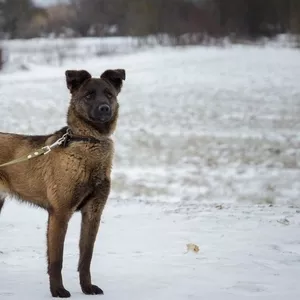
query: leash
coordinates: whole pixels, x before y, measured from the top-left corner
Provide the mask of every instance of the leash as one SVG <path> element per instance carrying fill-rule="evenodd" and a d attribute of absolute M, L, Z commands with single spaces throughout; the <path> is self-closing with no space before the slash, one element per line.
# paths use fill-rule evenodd
<path fill-rule="evenodd" d="M 8 162 L 0 165 L 0 167 L 2 167 L 14 164 L 23 162 L 39 156 L 47 154 L 54 148 L 59 146 L 63 144 L 67 138 L 67 136 L 70 134 L 67 129 L 67 132 L 60 138 L 52 144 L 48 146 L 45 146 L 39 149 L 33 151 L 27 155 L 21 157 Z"/>
<path fill-rule="evenodd" d="M 6 166 L 30 160 L 39 156 L 48 154 L 52 149 L 57 147 L 60 146 L 67 147 L 70 142 L 75 141 L 79 142 L 82 141 L 93 143 L 100 143 L 100 140 L 97 139 L 92 137 L 76 136 L 74 136 L 70 128 L 67 128 L 66 133 L 60 138 L 52 144 L 33 151 L 30 153 L 26 155 L 8 162 L 0 165 L 0 168 Z"/>

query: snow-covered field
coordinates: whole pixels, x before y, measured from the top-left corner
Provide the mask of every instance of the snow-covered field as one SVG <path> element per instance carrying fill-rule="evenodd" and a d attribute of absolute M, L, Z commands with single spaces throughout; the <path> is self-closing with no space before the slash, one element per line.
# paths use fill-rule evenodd
<path fill-rule="evenodd" d="M 62 66 L 66 60 L 70 60 L 80 62 L 84 61 L 87 57 L 92 58 L 110 55 L 125 54 L 141 47 L 138 40 L 130 37 L 111 37 L 109 38 L 70 38 L 66 39 L 60 38 L 37 38 L 25 40 L 21 40 L 17 39 L 13 40 L 5 40 L 1 41 L 1 48 L 3 48 L 4 54 L 4 61 L 5 71 L 14 71 L 20 69 L 27 69 L 33 65 L 39 65 Z"/>
<path fill-rule="evenodd" d="M 34 134 L 48 133 L 64 125 L 69 96 L 65 85 L 64 72 L 67 68 L 86 69 L 98 77 L 106 68 L 126 68 L 127 76 L 120 98 L 120 118 L 115 136 L 116 152 L 113 173 L 113 185 L 110 200 L 105 210 L 93 260 L 93 279 L 105 292 L 103 299 L 183 300 L 190 299 L 283 299 L 297 300 L 300 296 L 300 198 L 300 52 L 296 50 L 237 46 L 228 48 L 196 47 L 171 49 L 159 48 L 123 55 L 94 58 L 83 61 L 65 61 L 61 67 L 29 64 L 29 71 L 0 72 L 0 109 L 1 131 L 12 131 Z M 0 299 L 50 299 L 46 271 L 45 246 L 46 212 L 9 201 L 0 217 Z M 78 255 L 79 215 L 75 215 L 71 222 L 66 241 L 64 268 L 65 285 L 75 299 L 86 299 L 79 287 L 76 269 Z M 201 248 L 198 253 L 185 253 L 187 243 L 195 243 Z"/>

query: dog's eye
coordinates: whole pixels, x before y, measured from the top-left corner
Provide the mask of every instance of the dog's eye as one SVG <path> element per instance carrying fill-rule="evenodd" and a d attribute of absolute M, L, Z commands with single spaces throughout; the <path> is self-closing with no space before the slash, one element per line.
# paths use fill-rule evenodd
<path fill-rule="evenodd" d="M 113 95 L 110 91 L 106 90 L 105 93 L 108 99 L 110 99 L 114 96 Z"/>
<path fill-rule="evenodd" d="M 93 95 L 92 93 L 88 93 L 90 94 L 87 94 L 83 97 L 87 100 L 91 100 Z"/>

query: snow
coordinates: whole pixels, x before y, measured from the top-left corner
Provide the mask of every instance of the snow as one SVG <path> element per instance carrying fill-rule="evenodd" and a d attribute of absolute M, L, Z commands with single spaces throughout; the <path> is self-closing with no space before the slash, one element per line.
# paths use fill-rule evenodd
<path fill-rule="evenodd" d="M 117 36 L 111 37 L 96 37 L 74 38 L 70 37 L 66 38 L 55 38 L 51 35 L 47 38 L 43 37 L 39 38 L 25 39 L 1 40 L 1 47 L 3 50 L 5 72 L 13 72 L 17 70 L 26 70 L 39 65 L 50 66 L 62 66 L 69 62 L 73 64 L 81 64 L 86 62 L 86 57 L 96 59 L 113 55 L 117 55 L 141 51 L 153 48 L 159 49 L 157 37 L 151 36 L 142 38 L 136 37 L 121 37 Z M 276 49 L 289 49 L 298 47 L 298 37 L 290 34 L 283 34 L 271 39 L 259 39 L 253 44 L 263 49 L 264 47 Z M 208 49 L 214 49 L 218 43 L 221 47 L 231 48 L 232 47 L 236 49 L 238 46 L 233 44 L 228 37 L 217 39 L 207 36 L 204 42 Z M 169 45 L 169 37 L 167 36 L 160 36 L 159 40 L 165 45 Z M 191 35 L 187 39 L 191 41 Z"/>
<path fill-rule="evenodd" d="M 241 206 L 229 205 L 220 210 L 211 205 L 201 206 L 195 209 L 176 210 L 171 206 L 165 206 L 110 203 L 104 213 L 92 266 L 94 281 L 106 291 L 103 299 L 193 299 L 239 299 L 254 296 L 258 299 L 296 299 L 299 294 L 298 278 L 299 279 L 300 244 L 299 233 L 300 214 L 293 208 L 269 207 L 247 205 Z M 46 274 L 45 245 L 46 213 L 12 204 L 7 207 L 2 217 L 0 230 L 1 236 L 1 270 L 0 299 L 48 299 L 48 280 Z M 74 299 L 84 299 L 79 287 L 76 269 L 78 254 L 77 247 L 79 223 L 79 215 L 75 215 L 71 222 L 66 240 L 64 268 L 64 283 L 71 292 Z M 190 242 L 198 243 L 200 249 L 199 253 L 186 253 L 185 245 Z M 288 226 L 277 222 L 284 214 L 291 220 Z"/>
<path fill-rule="evenodd" d="M 45 7 L 55 4 L 69 2 L 66 0 L 34 0 L 33 2 L 37 5 L 39 5 Z"/>
<path fill-rule="evenodd" d="M 5 72 L 9 72 L 21 69 L 27 70 L 31 65 L 35 66 L 39 65 L 52 66 L 61 66 L 67 61 L 75 62 L 73 61 L 83 61 L 87 57 L 92 57 L 97 58 L 103 56 L 122 54 L 131 52 L 135 49 L 142 48 L 138 39 L 130 37 L 108 37 L 96 38 L 91 37 L 87 38 L 41 38 L 23 39 L 5 40 L 1 41 L 1 47 L 4 51 Z"/>
<path fill-rule="evenodd" d="M 299 229 L 300 225 L 300 149 L 300 109 L 299 98 L 300 52 L 296 49 L 250 46 L 232 46 L 227 48 L 203 47 L 154 48 L 131 53 L 75 61 L 67 60 L 60 66 L 31 63 L 28 70 L 11 70 L 0 74 L 0 109 L 1 131 L 42 134 L 52 132 L 64 125 L 69 96 L 65 84 L 64 73 L 66 69 L 87 69 L 96 77 L 108 68 L 126 68 L 127 76 L 120 98 L 120 118 L 114 139 L 116 144 L 112 192 L 104 213 L 92 264 L 93 281 L 104 290 L 103 299 L 219 299 L 246 299 L 250 297 L 257 299 L 299 299 L 300 253 Z M 50 299 L 46 269 L 45 235 L 47 216 L 44 211 L 9 201 L 5 206 L 0 217 L 0 299 Z M 71 221 L 66 240 L 63 275 L 65 286 L 75 299 L 84 299 L 78 281 L 77 267 L 80 218 L 77 213 Z M 185 253 L 187 243 L 194 243 L 200 246 L 199 253 Z"/>

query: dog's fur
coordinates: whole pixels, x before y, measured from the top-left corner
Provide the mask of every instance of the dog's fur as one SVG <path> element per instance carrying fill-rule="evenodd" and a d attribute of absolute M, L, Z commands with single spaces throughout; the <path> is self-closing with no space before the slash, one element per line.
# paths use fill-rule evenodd
<path fill-rule="evenodd" d="M 75 135 L 97 138 L 98 143 L 91 143 L 83 141 L 77 141 L 70 144 L 66 147 L 56 147 L 49 153 L 27 161 L 0 168 L 0 212 L 4 203 L 5 195 L 11 195 L 20 200 L 31 203 L 48 211 L 47 245 L 48 269 L 50 284 L 50 290 L 53 297 L 70 297 L 70 293 L 64 288 L 61 271 L 62 271 L 64 242 L 69 220 L 75 211 L 80 211 L 82 215 L 81 233 L 79 246 L 80 254 L 78 268 L 81 288 L 84 294 L 103 294 L 102 290 L 91 282 L 90 267 L 94 245 L 99 226 L 101 216 L 109 194 L 111 181 L 110 177 L 114 150 L 110 136 L 115 130 L 118 117 L 119 106 L 117 96 L 121 90 L 123 81 L 125 77 L 125 70 L 121 69 L 107 70 L 98 78 L 93 78 L 86 70 L 69 70 L 65 72 L 67 86 L 71 94 L 71 99 L 67 115 L 67 125 Z M 0 133 L 0 164 L 16 159 L 46 145 L 52 144 L 66 132 L 66 126 L 52 134 L 43 136 L 32 136 L 9 133 Z M 104 112 L 99 108 L 106 104 Z"/>

